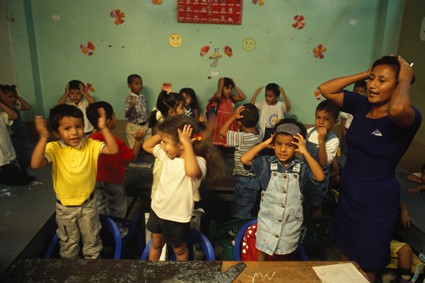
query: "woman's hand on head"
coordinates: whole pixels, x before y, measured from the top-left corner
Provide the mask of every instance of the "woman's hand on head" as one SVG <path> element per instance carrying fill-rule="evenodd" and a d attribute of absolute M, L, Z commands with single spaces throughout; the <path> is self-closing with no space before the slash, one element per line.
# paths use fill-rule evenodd
<path fill-rule="evenodd" d="M 403 58 L 400 56 L 397 57 L 399 64 L 400 62 L 400 69 L 398 78 L 398 82 L 405 80 L 410 84 L 412 82 L 414 73 L 413 65 L 409 63 Z"/>

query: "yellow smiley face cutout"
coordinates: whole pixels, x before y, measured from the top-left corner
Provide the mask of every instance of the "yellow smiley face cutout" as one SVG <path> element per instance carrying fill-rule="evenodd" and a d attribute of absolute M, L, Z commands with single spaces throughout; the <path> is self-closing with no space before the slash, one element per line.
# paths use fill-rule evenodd
<path fill-rule="evenodd" d="M 250 52 L 254 50 L 256 46 L 256 43 L 254 39 L 250 37 L 247 37 L 243 39 L 242 43 L 242 47 L 245 51 Z"/>
<path fill-rule="evenodd" d="M 168 42 L 172 48 L 173 47 L 176 48 L 181 46 L 183 40 L 180 34 L 176 33 L 171 33 L 168 38 Z"/>

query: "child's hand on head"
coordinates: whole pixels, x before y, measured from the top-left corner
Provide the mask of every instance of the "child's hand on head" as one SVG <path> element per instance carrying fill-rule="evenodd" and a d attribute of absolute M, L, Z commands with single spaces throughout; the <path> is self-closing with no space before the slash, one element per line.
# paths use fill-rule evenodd
<path fill-rule="evenodd" d="M 264 87 L 265 86 L 263 86 L 259 87 L 255 92 L 254 95 L 258 95 L 262 90 Z"/>
<path fill-rule="evenodd" d="M 235 119 L 240 119 L 244 117 L 244 116 L 240 114 L 241 112 L 245 110 L 245 107 L 242 105 L 240 106 L 236 109 L 234 113 L 235 117 Z"/>
<path fill-rule="evenodd" d="M 42 116 L 36 114 L 34 124 L 35 122 L 35 127 L 40 137 L 42 137 L 49 138 L 50 134 L 47 128 L 46 122 Z"/>
<path fill-rule="evenodd" d="M 276 134 L 271 134 L 271 135 L 267 140 L 263 141 L 267 146 L 267 148 L 273 148 L 273 140 Z"/>
<path fill-rule="evenodd" d="M 135 138 L 135 140 L 141 141 L 145 135 L 145 133 L 143 129 L 144 128 L 137 128 L 136 131 L 132 132 L 131 131 L 131 135 Z"/>
<path fill-rule="evenodd" d="M 185 146 L 192 143 L 191 135 L 193 130 L 191 125 L 190 124 L 186 124 L 183 128 L 184 129 L 176 129 L 178 130 L 178 134 L 180 142 Z"/>
<path fill-rule="evenodd" d="M 81 94 L 84 94 L 85 92 L 85 86 L 81 83 L 79 83 L 79 90 Z"/>
<path fill-rule="evenodd" d="M 297 135 L 293 136 L 293 141 L 292 143 L 296 145 L 298 148 L 294 151 L 299 152 L 304 155 L 306 152 L 307 154 L 307 149 L 306 149 L 304 137 L 299 133 Z"/>
<path fill-rule="evenodd" d="M 65 89 L 65 92 L 68 96 L 69 92 L 69 84 L 68 82 Z"/>
<path fill-rule="evenodd" d="M 106 127 L 106 114 L 104 108 L 98 108 L 98 112 L 99 116 L 97 123 L 98 129 L 101 130 L 105 129 Z"/>

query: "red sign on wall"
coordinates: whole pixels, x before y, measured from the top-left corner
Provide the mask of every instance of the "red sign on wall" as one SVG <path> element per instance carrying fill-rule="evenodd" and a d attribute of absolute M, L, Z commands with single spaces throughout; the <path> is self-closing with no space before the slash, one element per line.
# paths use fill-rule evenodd
<path fill-rule="evenodd" d="M 242 16 L 242 0 L 178 0 L 177 15 L 178 22 L 191 23 L 204 23 L 227 24 L 241 24 Z"/>

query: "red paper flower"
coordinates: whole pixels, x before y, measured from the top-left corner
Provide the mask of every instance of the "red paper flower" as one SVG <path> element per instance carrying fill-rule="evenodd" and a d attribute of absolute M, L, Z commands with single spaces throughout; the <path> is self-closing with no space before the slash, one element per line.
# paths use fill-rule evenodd
<path fill-rule="evenodd" d="M 293 28 L 301 30 L 299 29 L 301 29 L 305 26 L 304 17 L 303 15 L 296 15 L 295 17 L 294 15 L 294 20 L 296 21 L 293 25 L 292 23 Z"/>
<path fill-rule="evenodd" d="M 224 49 L 224 53 L 229 57 L 233 56 L 232 55 L 232 48 L 230 46 L 226 45 Z"/>
<path fill-rule="evenodd" d="M 94 50 L 95 52 L 95 47 L 93 43 L 90 41 L 88 41 L 87 45 L 82 44 L 80 45 L 80 49 L 83 53 L 84 54 L 89 56 L 93 55 Z"/>
<path fill-rule="evenodd" d="M 88 83 L 87 83 L 85 87 L 86 87 L 86 89 L 90 92 L 94 92 L 95 90 L 92 84 Z"/>
<path fill-rule="evenodd" d="M 125 17 L 125 13 L 121 11 L 119 10 L 121 9 L 116 9 L 112 11 L 111 10 L 110 15 L 111 17 L 115 17 L 114 23 L 117 25 L 119 25 L 123 23 L 124 23 L 124 19 L 123 18 Z"/>
<path fill-rule="evenodd" d="M 201 57 L 205 56 L 208 52 L 210 48 L 211 47 L 207 45 L 202 47 L 201 46 L 200 53 Z"/>
<path fill-rule="evenodd" d="M 324 44 L 319 44 L 317 47 L 313 48 L 314 57 L 322 59 L 324 58 L 323 52 L 325 52 L 328 50 L 322 45 Z"/>

